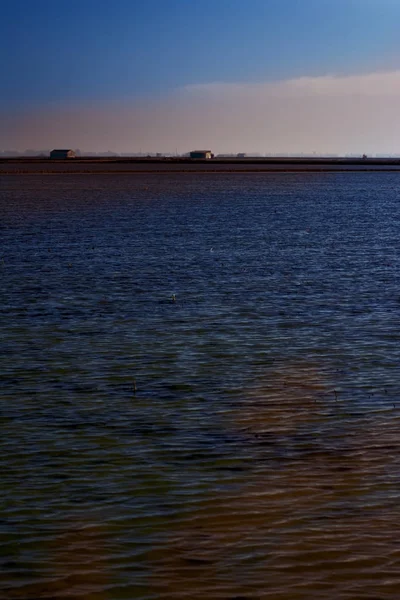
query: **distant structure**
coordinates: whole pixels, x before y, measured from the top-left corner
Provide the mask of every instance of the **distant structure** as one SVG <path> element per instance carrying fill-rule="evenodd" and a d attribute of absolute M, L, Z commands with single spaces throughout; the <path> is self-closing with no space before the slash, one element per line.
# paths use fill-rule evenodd
<path fill-rule="evenodd" d="M 190 154 L 190 158 L 193 159 L 212 159 L 214 155 L 212 153 L 210 150 L 197 150 L 195 151 L 191 151 Z"/>
<path fill-rule="evenodd" d="M 55 149 L 50 152 L 50 158 L 53 159 L 66 159 L 75 158 L 76 156 L 76 152 L 70 149 Z"/>

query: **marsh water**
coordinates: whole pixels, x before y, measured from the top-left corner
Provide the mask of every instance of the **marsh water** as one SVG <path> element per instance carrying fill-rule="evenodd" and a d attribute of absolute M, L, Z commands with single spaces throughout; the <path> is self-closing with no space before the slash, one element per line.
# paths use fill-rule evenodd
<path fill-rule="evenodd" d="M 153 599 L 216 600 L 396 599 L 400 597 L 400 278 L 400 173 L 174 174 L 155 175 L 2 175 L 0 182 L 0 599 L 65 598 L 87 600 Z"/>

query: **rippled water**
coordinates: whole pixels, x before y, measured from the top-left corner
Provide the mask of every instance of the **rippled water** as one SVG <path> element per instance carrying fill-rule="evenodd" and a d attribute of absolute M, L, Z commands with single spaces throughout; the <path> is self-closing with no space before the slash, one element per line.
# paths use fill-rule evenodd
<path fill-rule="evenodd" d="M 400 484 L 399 319 L 400 175 L 387 173 L 198 175 L 2 176 L 0 183 L 0 351 L 0 598 L 149 599 L 221 600 L 270 598 L 275 600 L 332 599 L 396 599 L 400 597 Z"/>

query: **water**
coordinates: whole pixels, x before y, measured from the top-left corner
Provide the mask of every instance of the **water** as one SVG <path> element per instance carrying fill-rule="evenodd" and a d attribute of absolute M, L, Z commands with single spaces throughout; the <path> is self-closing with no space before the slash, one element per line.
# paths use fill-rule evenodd
<path fill-rule="evenodd" d="M 0 335 L 1 361 L 0 384 L 0 598 L 144 599 L 269 599 L 398 599 L 400 592 L 400 547 L 397 533 L 400 514 L 399 289 L 400 239 L 399 175 L 392 173 L 218 174 L 3 176 L 0 181 Z"/>

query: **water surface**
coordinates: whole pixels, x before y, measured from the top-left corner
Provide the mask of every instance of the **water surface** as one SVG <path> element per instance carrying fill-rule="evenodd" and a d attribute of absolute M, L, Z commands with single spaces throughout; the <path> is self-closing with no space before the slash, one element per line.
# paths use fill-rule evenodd
<path fill-rule="evenodd" d="M 400 548 L 397 533 L 400 516 L 399 289 L 400 207 L 399 174 L 391 173 L 213 174 L 2 176 L 0 182 L 0 361 L 0 598 L 146 599 L 252 599 L 297 600 L 343 598 L 394 599 L 400 596 Z"/>

